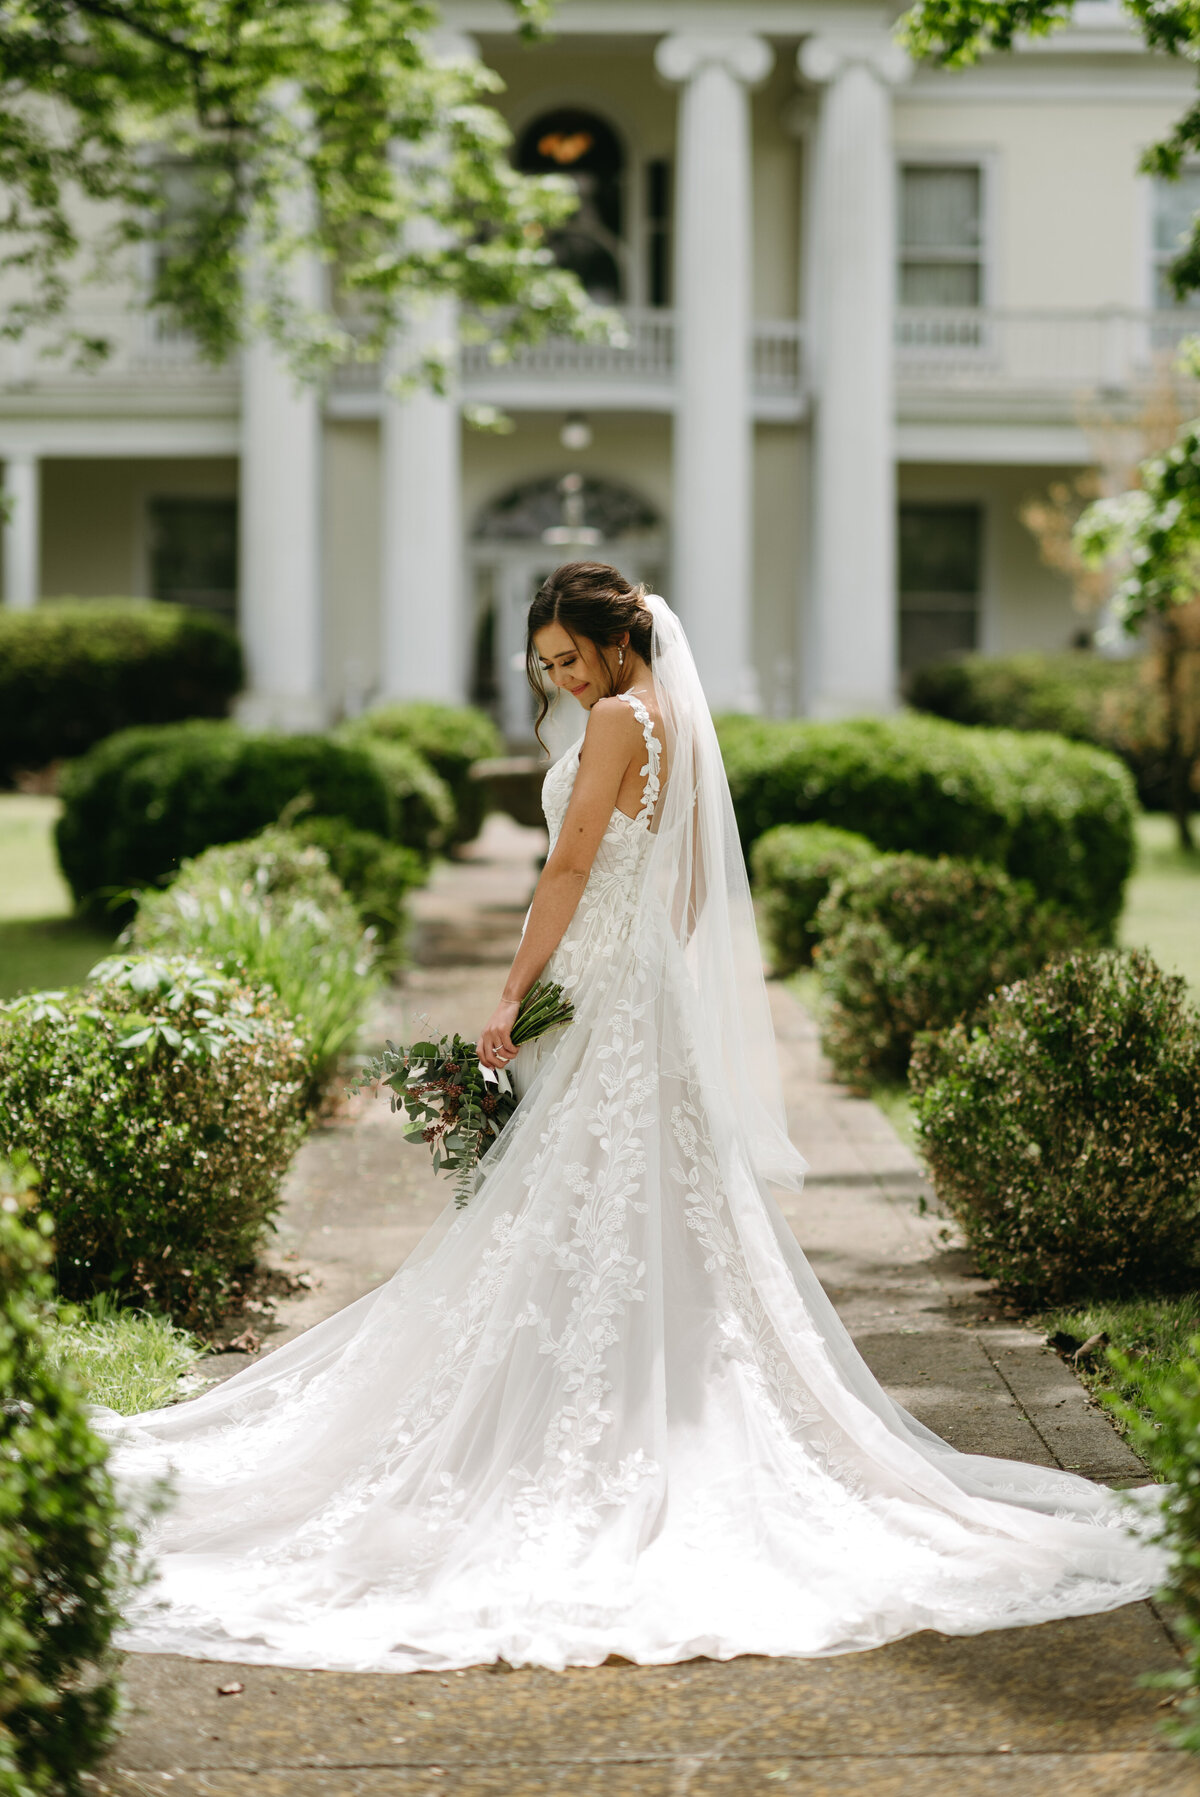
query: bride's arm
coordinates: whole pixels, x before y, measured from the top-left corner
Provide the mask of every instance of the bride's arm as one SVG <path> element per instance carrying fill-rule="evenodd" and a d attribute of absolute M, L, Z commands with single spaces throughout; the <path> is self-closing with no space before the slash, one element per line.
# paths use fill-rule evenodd
<path fill-rule="evenodd" d="M 629 706 L 615 698 L 598 700 L 590 711 L 573 791 L 560 835 L 539 878 L 525 930 L 498 1005 L 476 1042 L 482 1064 L 491 1068 L 511 1061 L 517 1051 L 509 1035 L 521 1000 L 537 980 L 571 920 L 585 886 L 601 840 L 610 821 L 624 777 L 634 755 L 645 751 L 641 730 Z"/>

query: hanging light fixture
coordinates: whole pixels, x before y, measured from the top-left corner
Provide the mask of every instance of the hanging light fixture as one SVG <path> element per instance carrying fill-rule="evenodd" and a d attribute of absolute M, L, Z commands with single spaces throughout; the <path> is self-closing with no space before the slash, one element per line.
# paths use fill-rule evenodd
<path fill-rule="evenodd" d="M 591 447 L 593 440 L 593 430 L 587 419 L 582 413 L 575 412 L 567 415 L 560 431 L 560 442 L 563 447 L 573 452 L 584 451 Z"/>

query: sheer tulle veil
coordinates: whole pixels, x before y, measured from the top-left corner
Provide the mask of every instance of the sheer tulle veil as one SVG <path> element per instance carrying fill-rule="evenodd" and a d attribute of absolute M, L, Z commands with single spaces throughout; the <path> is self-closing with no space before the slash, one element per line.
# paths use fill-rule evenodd
<path fill-rule="evenodd" d="M 700 1079 L 716 1109 L 742 1138 L 743 1157 L 763 1179 L 798 1189 L 808 1165 L 788 1138 L 777 1055 L 747 873 L 719 744 L 698 671 L 681 622 L 661 596 L 650 593 L 644 601 L 653 618 L 652 671 L 669 773 L 656 812 L 650 865 L 642 892 L 640 930 L 651 933 L 665 922 L 687 968 Z M 587 715 L 559 694 L 543 728 L 553 759 L 568 751 L 582 734 Z"/>
<path fill-rule="evenodd" d="M 719 744 L 696 665 L 681 622 L 661 597 L 650 594 L 645 601 L 653 615 L 652 670 L 665 741 L 668 776 L 658 811 L 643 904 L 666 916 L 685 958 L 695 1007 L 695 1044 L 708 1063 L 699 1069 L 720 1109 L 744 1135 L 746 1157 L 761 1177 L 788 1187 L 800 1186 L 807 1164 L 788 1138 L 779 1068 L 747 873 Z"/>

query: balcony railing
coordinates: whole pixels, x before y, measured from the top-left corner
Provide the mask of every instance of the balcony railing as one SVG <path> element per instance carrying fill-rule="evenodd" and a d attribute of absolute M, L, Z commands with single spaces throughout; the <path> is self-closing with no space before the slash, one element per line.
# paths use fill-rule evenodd
<path fill-rule="evenodd" d="M 506 395 L 545 393 L 549 405 L 571 400 L 571 388 L 599 397 L 603 395 L 638 397 L 667 406 L 673 402 L 677 372 L 677 318 L 670 309 L 627 309 L 621 313 L 621 330 L 610 339 L 587 340 L 553 337 L 519 348 L 505 360 L 495 360 L 488 344 L 466 344 L 461 355 L 462 388 L 469 399 L 489 398 L 504 403 Z M 768 405 L 798 406 L 803 394 L 803 329 L 796 320 L 755 322 L 752 343 L 752 383 L 755 399 Z M 334 393 L 363 395 L 377 392 L 380 382 L 379 364 L 353 361 L 336 370 Z"/>
<path fill-rule="evenodd" d="M 1123 391 L 1147 383 L 1160 368 L 1170 368 L 1183 338 L 1200 332 L 1200 312 L 1103 308 L 1091 310 L 1011 310 L 932 308 L 903 308 L 896 313 L 897 376 L 902 387 L 964 390 L 1020 390 L 1032 393 Z"/>
<path fill-rule="evenodd" d="M 897 378 L 902 394 L 984 396 L 1007 393 L 1065 401 L 1081 395 L 1135 390 L 1172 365 L 1182 338 L 1200 334 L 1200 310 L 903 308 L 895 316 Z M 677 399 L 678 327 L 676 314 L 667 309 L 628 309 L 615 340 L 546 339 L 496 364 L 485 345 L 466 345 L 461 359 L 465 396 L 505 405 L 632 405 L 670 411 Z M 147 390 L 185 386 L 197 392 L 209 383 L 228 390 L 238 379 L 237 361 L 218 369 L 199 358 L 189 337 L 133 307 L 82 311 L 52 330 L 34 331 L 18 342 L 0 342 L 0 387 L 65 391 L 112 383 Z M 750 347 L 753 400 L 759 417 L 794 418 L 800 414 L 810 381 L 802 322 L 756 321 Z M 378 362 L 346 362 L 333 373 L 331 395 L 373 409 L 381 384 Z M 104 337 L 112 347 L 107 358 L 86 366 L 70 354 L 45 353 L 68 330 L 80 337 Z"/>
<path fill-rule="evenodd" d="M 51 327 L 33 329 L 19 340 L 0 343 L 0 385 L 7 387 L 56 387 L 82 385 L 96 380 L 145 385 L 229 381 L 233 372 L 229 365 L 218 367 L 200 358 L 193 339 L 163 319 L 134 307 L 93 309 L 70 313 Z M 93 360 L 86 353 L 86 343 L 100 339 L 109 345 L 108 355 Z"/>
<path fill-rule="evenodd" d="M 516 351 L 508 361 L 494 362 L 487 345 L 467 345 L 463 350 L 462 371 L 464 386 L 504 379 L 514 381 L 531 378 L 550 382 L 608 380 L 619 383 L 670 383 L 675 368 L 675 314 L 661 309 L 631 309 L 622 313 L 620 331 L 612 340 L 579 340 L 554 336 Z"/>
<path fill-rule="evenodd" d="M 800 399 L 804 391 L 803 340 L 802 327 L 798 321 L 757 321 L 753 328 L 752 351 L 752 386 L 755 396 L 764 399 Z"/>

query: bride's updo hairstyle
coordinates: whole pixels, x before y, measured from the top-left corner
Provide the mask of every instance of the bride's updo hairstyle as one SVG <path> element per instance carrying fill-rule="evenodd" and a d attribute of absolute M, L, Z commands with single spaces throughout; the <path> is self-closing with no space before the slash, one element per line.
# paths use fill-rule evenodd
<path fill-rule="evenodd" d="M 534 732 L 541 744 L 540 730 L 549 710 L 552 696 L 542 676 L 539 656 L 534 645 L 534 635 L 548 624 L 558 622 L 578 647 L 581 639 L 599 647 L 610 647 L 627 631 L 631 648 L 649 665 L 651 661 L 653 622 L 651 612 L 644 603 L 645 587 L 631 585 L 614 566 L 594 562 L 574 562 L 561 565 L 546 580 L 533 599 L 528 616 L 526 652 L 527 677 L 539 705 Z M 610 694 L 618 690 L 610 679 Z"/>

